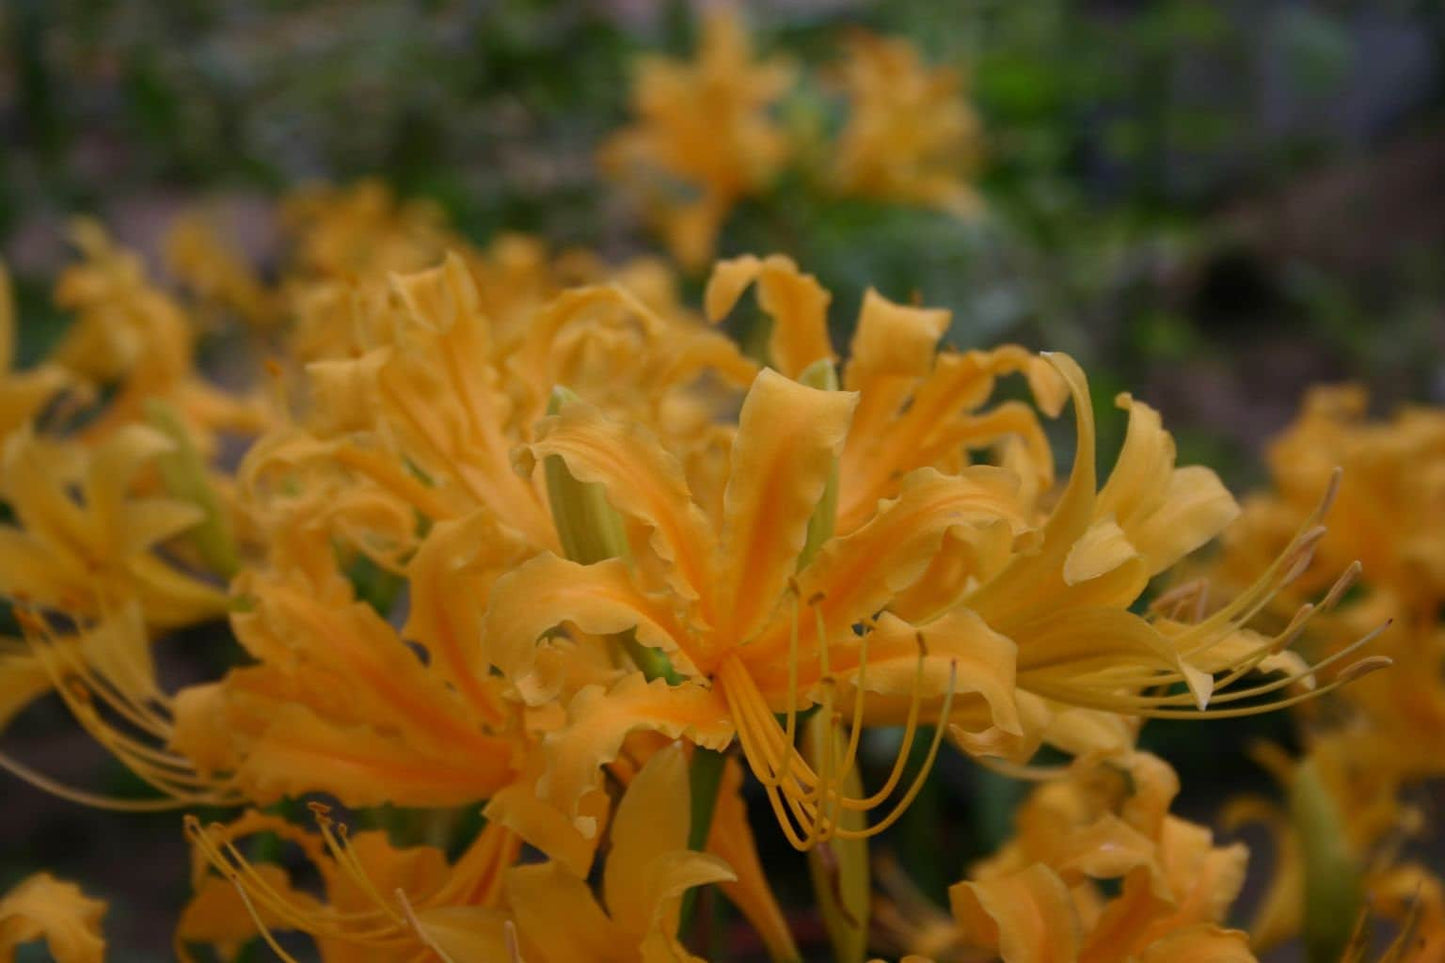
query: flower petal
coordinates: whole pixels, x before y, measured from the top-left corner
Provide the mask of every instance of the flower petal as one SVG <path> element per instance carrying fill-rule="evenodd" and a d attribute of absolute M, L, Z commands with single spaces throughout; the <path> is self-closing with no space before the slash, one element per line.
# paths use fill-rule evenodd
<path fill-rule="evenodd" d="M 773 255 L 761 260 L 749 254 L 729 261 L 721 261 L 715 268 L 704 296 L 706 312 L 710 320 L 717 321 L 730 312 L 749 284 L 757 281 L 759 306 L 773 319 L 768 352 L 773 366 L 790 378 L 796 377 L 810 364 L 821 359 L 835 360 L 828 334 L 827 309 L 831 296 L 812 276 L 802 273 L 791 259 L 780 255 Z"/>
<path fill-rule="evenodd" d="M 998 521 L 1016 533 L 1026 527 L 1015 498 L 1017 478 L 1002 470 L 981 466 L 951 477 L 924 468 L 905 478 L 898 498 L 882 507 L 871 521 L 847 536 L 827 541 L 813 562 L 798 575 L 799 599 L 805 604 L 796 615 L 799 652 L 804 663 L 816 662 L 818 615 L 829 639 L 852 638 L 854 625 L 878 613 L 921 577 L 949 534 L 962 539 L 981 537 Z M 766 694 L 786 685 L 787 658 L 796 616 L 786 604 L 779 609 L 761 635 L 739 652 Z M 962 591 L 967 572 L 957 572 L 956 591 Z"/>
<path fill-rule="evenodd" d="M 731 472 L 725 493 L 721 548 L 723 560 L 719 618 L 728 639 L 741 642 L 754 634 L 777 605 L 805 542 L 808 522 L 835 468 L 857 398 L 855 393 L 811 389 L 767 369 L 760 373 L 743 404 L 733 448 Z"/>
<path fill-rule="evenodd" d="M 1080 944 L 1079 925 L 1068 890 L 1057 874 L 1043 864 L 1035 863 L 1022 871 L 982 881 L 958 883 L 949 889 L 950 902 L 955 917 L 970 943 L 998 952 L 1004 963 L 1073 963 L 1077 958 Z"/>
<path fill-rule="evenodd" d="M 603 895 L 611 918 L 629 932 L 641 935 L 649 929 L 654 908 L 648 901 L 655 896 L 646 885 L 656 860 L 670 852 L 687 850 L 690 820 L 690 794 L 686 756 L 679 744 L 673 743 L 655 752 L 633 778 L 616 810 L 610 831 L 611 846 L 603 876 Z"/>
<path fill-rule="evenodd" d="M 539 637 L 560 624 L 569 622 L 585 633 L 603 636 L 635 630 L 638 642 L 676 656 L 673 666 L 684 672 L 696 672 L 689 650 L 696 647 L 689 633 L 676 619 L 665 598 L 644 593 L 632 581 L 625 562 L 617 558 L 585 566 L 548 554 L 537 556 L 498 580 L 484 623 L 483 642 L 488 659 L 512 681 L 532 704 L 541 704 L 556 695 L 549 687 L 532 684 L 541 680 L 535 669 Z"/>
<path fill-rule="evenodd" d="M 560 730 L 545 736 L 546 772 L 538 784 L 538 793 L 570 814 L 585 837 L 595 837 L 597 830 L 596 819 L 581 813 L 581 801 L 602 782 L 601 768 L 617 758 L 627 735 L 636 730 L 654 730 L 676 739 L 685 736 L 704 748 L 721 749 L 730 744 L 735 730 L 726 702 L 712 690 L 690 683 L 671 687 L 661 678 L 648 683 L 641 673 L 633 673 L 608 688 L 588 686 L 579 691 L 568 707 L 568 723 Z"/>
<path fill-rule="evenodd" d="M 640 425 L 622 423 L 608 418 L 595 408 L 576 403 L 565 405 L 557 416 L 546 419 L 538 426 L 538 440 L 530 448 L 535 457 L 560 456 L 573 476 L 583 483 L 602 484 L 612 507 L 622 514 L 639 519 L 652 530 L 651 546 L 662 560 L 675 566 L 676 576 L 668 578 L 669 585 L 685 598 L 704 598 L 703 616 L 708 618 L 708 594 L 714 579 L 715 535 L 706 518 L 691 496 L 681 464 Z"/>
<path fill-rule="evenodd" d="M 1099 516 L 1113 515 L 1147 562 L 1145 576 L 1153 576 L 1212 539 L 1240 513 L 1238 505 L 1212 470 L 1199 466 L 1175 469 L 1175 445 L 1172 436 L 1163 429 L 1158 411 L 1124 394 L 1116 402 L 1130 414 L 1125 441 L 1115 466 L 1097 499 L 1096 510 Z"/>
<path fill-rule="evenodd" d="M 507 873 L 504 888 L 507 904 L 513 912 L 525 959 L 537 959 L 544 963 L 565 963 L 569 961 L 595 960 L 599 963 L 626 963 L 636 959 L 636 940 L 609 919 L 597 903 L 585 881 L 562 868 L 558 863 L 516 867 Z"/>
<path fill-rule="evenodd" d="M 563 865 L 576 876 L 584 878 L 589 874 L 600 835 L 585 836 L 578 830 L 570 815 L 539 796 L 537 784 L 544 772 L 545 760 L 540 751 L 529 754 L 525 770 L 516 779 L 493 795 L 482 812 L 490 823 L 506 826 L 529 844 Z M 604 790 L 586 794 L 578 805 L 582 818 L 599 827 L 606 827 L 611 799 Z"/>
<path fill-rule="evenodd" d="M 101 920 L 106 911 L 106 903 L 85 896 L 75 884 L 61 881 L 47 873 L 39 873 L 25 879 L 0 899 L 0 954 L 12 959 L 18 945 L 39 939 L 45 939 L 51 956 L 59 963 L 102 963 L 105 953 L 105 941 L 101 934 Z"/>
<path fill-rule="evenodd" d="M 749 822 L 746 801 L 742 794 L 744 769 L 735 757 L 726 760 L 707 843 L 708 851 L 717 855 L 731 867 L 737 878 L 721 884 L 722 891 L 748 920 L 764 942 L 772 959 L 791 960 L 800 956 L 783 912 L 774 895 L 761 862 Z"/>

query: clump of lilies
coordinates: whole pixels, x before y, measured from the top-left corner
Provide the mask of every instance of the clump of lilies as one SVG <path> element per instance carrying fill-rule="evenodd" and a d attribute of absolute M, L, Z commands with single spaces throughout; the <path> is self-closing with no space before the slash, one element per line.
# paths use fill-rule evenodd
<path fill-rule="evenodd" d="M 708 936 L 698 892 L 730 901 L 768 960 L 803 960 L 798 920 L 839 959 L 1236 961 L 1303 930 L 1315 954 L 1367 959 L 1364 923 L 1398 922 L 1386 960 L 1443 958 L 1442 886 L 1426 867 L 1394 860 L 1395 840 L 1420 825 L 1398 801 L 1406 785 L 1439 773 L 1440 684 L 1445 436 L 1438 413 L 1411 412 L 1389 427 L 1367 427 L 1356 394 L 1318 393 L 1277 450 L 1278 492 L 1240 505 L 1208 467 L 1181 464 L 1156 409 L 1121 394 L 1127 435 L 1109 471 L 1100 471 L 1090 380 L 1071 357 L 1007 345 L 962 350 L 949 342 L 950 313 L 868 290 L 854 319 L 839 318 L 828 289 L 785 255 L 717 259 L 695 305 L 660 260 L 615 264 L 513 235 L 479 248 L 450 231 L 439 211 L 370 185 L 311 191 L 287 204 L 288 257 L 277 276 L 262 278 L 205 221 L 187 217 L 166 242 L 164 282 L 93 222 L 74 227 L 79 256 L 54 291 L 74 323 L 42 363 L 18 370 L 9 284 L 0 290 L 0 579 L 14 631 L 0 646 L 0 727 L 38 700 L 51 698 L 151 791 L 122 797 L 66 782 L 6 751 L 0 766 L 69 802 L 124 811 L 172 810 L 192 847 L 191 896 L 173 931 L 178 959 L 229 958 L 260 944 L 281 959 L 597 962 L 747 958 Z M 751 56 L 735 22 L 716 20 L 697 66 L 647 65 L 636 124 L 608 149 L 617 166 L 651 161 L 707 186 L 695 209 L 661 211 L 690 259 L 707 259 L 722 212 L 763 174 L 700 161 L 691 99 L 721 101 L 738 156 L 782 159 L 758 110 L 787 82 L 781 65 L 730 71 Z M 1287 787 L 1288 807 L 1240 799 L 1229 816 L 1276 827 L 1275 878 L 1250 933 L 1229 926 L 1250 854 L 1171 811 L 1180 783 L 1170 764 L 1136 745 L 1145 719 L 1225 719 L 1294 707 L 1316 735 L 1304 760 L 1259 750 Z M 971 130 L 971 114 L 947 106 L 953 80 L 930 75 L 896 42 L 859 38 L 846 76 L 860 102 L 834 176 L 848 187 L 962 210 L 974 197 L 934 168 L 931 141 L 905 166 L 885 162 L 901 108 L 941 115 L 948 143 Z M 945 754 L 1032 784 L 1007 843 L 954 882 L 947 909 L 927 901 L 872 840 L 904 818 Z M 42 872 L 0 898 L 0 951 L 42 939 L 58 961 L 102 960 L 104 901 Z M 175 631 L 204 625 L 218 642 L 212 677 L 176 688 L 161 681 Z M 229 392 L 198 368 L 197 342 L 219 319 L 238 326 L 224 381 L 250 386 Z M 772 883 L 790 873 L 812 881 L 811 906 L 782 905 Z M 797 871 L 761 854 L 757 832 L 776 833 L 799 853 Z M 1227 549 L 1207 572 L 1194 555 L 1224 533 Z M 757 332 L 748 354 L 718 324 Z M 1395 659 L 1412 667 L 1352 685 Z M 1346 727 L 1316 707 L 1346 707 Z"/>
<path fill-rule="evenodd" d="M 1249 958 L 1248 936 L 1224 925 L 1244 875 L 1245 851 L 1168 812 L 1178 781 L 1165 762 L 1134 747 L 1141 719 L 1238 716 L 1314 699 L 1389 661 L 1357 650 L 1377 624 L 1308 662 L 1291 646 L 1339 602 L 1358 567 L 1338 560 L 1333 584 L 1308 568 L 1334 488 L 1329 473 L 1298 490 L 1307 506 L 1269 528 L 1274 543 L 1229 568 L 1230 597 L 1211 608 L 1188 583 L 1141 603 L 1150 585 L 1234 522 L 1240 508 L 1209 469 L 1179 465 L 1156 411 L 1126 395 L 1127 439 L 1101 483 L 1088 378 L 1069 357 L 1008 346 L 962 352 L 943 345 L 949 314 L 867 293 L 842 362 L 829 334 L 829 292 L 785 256 L 718 261 L 697 311 L 680 301 L 661 265 L 564 261 L 524 238 L 449 249 L 434 266 L 407 271 L 432 239 L 388 200 L 370 228 L 390 238 L 343 265 L 315 256 L 365 197 L 309 197 L 294 249 L 314 253 L 271 289 L 191 221 L 174 236 L 171 289 L 91 223 L 76 228 L 82 259 L 61 278 L 57 294 L 78 319 L 46 362 L 4 375 L 3 494 L 10 509 L 0 575 L 18 629 L 0 664 L 6 720 L 48 693 L 154 793 L 120 798 L 62 782 L 6 754 L 13 773 L 75 802 L 124 810 L 180 809 L 194 850 L 193 895 L 174 933 L 178 956 L 262 940 L 288 960 L 287 931 L 309 935 L 325 959 L 688 959 L 696 888 L 714 887 L 746 917 L 772 960 L 802 958 L 756 842 L 750 809 L 766 806 L 784 839 L 811 859 L 823 926 L 841 957 L 863 959 L 872 946 L 1029 959 L 1040 938 L 1058 958 Z M 1042 784 L 1019 813 L 1019 837 L 953 888 L 951 913 L 871 895 L 869 840 L 901 818 L 945 752 Z M 5 898 L 0 932 L 11 944 L 43 936 L 62 959 L 99 958 L 101 904 L 71 884 L 38 875 Z M 201 305 L 251 320 L 261 388 L 227 395 L 195 370 Z M 169 632 L 202 623 L 227 623 L 244 657 L 216 678 L 167 690 L 156 667 Z M 767 328 L 765 355 L 750 358 L 711 324 L 741 312 Z M 1072 409 L 1072 458 L 1059 479 L 1045 425 Z M 414 814 L 391 831 L 347 829 L 377 806 Z M 323 884 L 319 893 L 295 878 L 299 858 Z M 1036 766 L 1041 746 L 1074 762 Z"/>

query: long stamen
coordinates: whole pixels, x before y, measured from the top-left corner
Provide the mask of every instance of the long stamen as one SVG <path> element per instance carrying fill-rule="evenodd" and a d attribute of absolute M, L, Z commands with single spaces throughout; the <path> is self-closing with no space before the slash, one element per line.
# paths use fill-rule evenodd
<path fill-rule="evenodd" d="M 893 793 L 901 781 L 916 736 L 921 708 L 924 667 L 927 651 L 926 641 L 922 632 L 918 632 L 915 637 L 918 648 L 913 691 L 905 724 L 904 734 L 890 774 L 883 787 L 872 796 L 845 804 L 848 808 L 858 810 L 869 810 L 879 805 Z"/>
<path fill-rule="evenodd" d="M 1157 708 L 1148 705 L 1134 706 L 1120 705 L 1126 697 L 1114 695 L 1109 698 L 1091 699 L 1075 691 L 1039 684 L 1034 690 L 1040 695 L 1086 708 L 1093 708 L 1150 718 L 1181 719 L 1231 718 L 1265 713 L 1288 707 L 1329 693 L 1369 673 L 1393 665 L 1393 660 L 1383 656 L 1370 656 L 1349 665 L 1328 685 L 1287 698 L 1264 704 L 1230 709 L 1181 710 Z M 1383 626 L 1371 636 L 1383 630 Z"/>
<path fill-rule="evenodd" d="M 77 804 L 99 809 L 121 812 L 159 812 L 179 809 L 194 804 L 195 800 L 175 798 L 135 799 L 107 796 L 68 786 L 36 770 L 5 753 L 0 751 L 0 767 L 42 791 Z M 215 800 L 215 804 L 224 805 L 225 801 Z"/>
<path fill-rule="evenodd" d="M 880 821 L 861 831 L 839 829 L 836 834 L 840 839 L 864 839 L 880 833 L 891 827 L 909 808 L 922 790 L 936 760 L 951 710 L 956 691 L 957 673 L 957 662 L 950 664 L 950 680 L 929 750 L 909 789 L 890 812 Z"/>

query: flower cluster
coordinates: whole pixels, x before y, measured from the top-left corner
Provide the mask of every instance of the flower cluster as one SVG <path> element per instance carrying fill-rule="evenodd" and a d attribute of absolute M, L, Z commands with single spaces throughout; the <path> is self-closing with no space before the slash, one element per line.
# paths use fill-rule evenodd
<path fill-rule="evenodd" d="M 1287 808 L 1254 798 L 1235 799 L 1227 814 L 1233 822 L 1262 821 L 1275 836 L 1277 867 L 1251 928 L 1260 947 L 1269 947 L 1300 932 L 1329 935 L 1328 915 L 1346 930 L 1358 912 L 1399 920 L 1418 943 L 1418 959 L 1438 959 L 1445 950 L 1445 896 L 1437 874 L 1406 852 L 1409 841 L 1427 828 L 1419 786 L 1445 774 L 1438 744 L 1445 727 L 1445 635 L 1439 621 L 1445 584 L 1445 413 L 1433 408 L 1405 408 L 1387 422 L 1367 418 L 1368 397 L 1358 386 L 1328 386 L 1311 390 L 1295 423 L 1273 442 L 1268 459 L 1273 486 L 1250 497 L 1215 566 L 1215 583 L 1226 590 L 1279 545 L 1285 532 L 1306 513 L 1307 489 L 1338 468 L 1343 472 L 1329 534 L 1320 543 L 1320 558 L 1336 564 L 1362 564 L 1362 579 L 1336 611 L 1315 621 L 1299 643 L 1330 663 L 1349 650 L 1359 627 L 1392 622 L 1377 648 L 1396 668 L 1345 690 L 1324 707 L 1302 706 L 1298 714 L 1305 755 L 1293 760 L 1276 746 L 1261 746 L 1260 757 L 1287 790 Z M 1308 593 L 1320 583 L 1308 573 L 1277 602 Z"/>
<path fill-rule="evenodd" d="M 976 115 L 963 96 L 962 80 L 952 69 L 928 67 L 905 41 L 858 32 L 847 45 L 837 77 L 823 80 L 846 104 L 846 117 L 831 140 L 818 110 L 803 95 L 791 112 L 781 109 L 800 71 L 786 58 L 755 59 L 740 16 L 732 6 L 718 6 L 708 16 L 694 63 L 647 56 L 637 66 L 632 98 L 635 120 L 602 146 L 602 170 L 634 194 L 680 264 L 693 271 L 707 267 L 719 232 L 738 201 L 766 193 L 789 168 L 798 170 L 830 194 L 917 205 L 967 217 L 979 204 L 967 179 L 976 167 L 981 137 Z"/>
<path fill-rule="evenodd" d="M 949 313 L 866 294 L 843 363 L 829 333 L 830 292 L 783 255 L 717 261 L 697 311 L 657 261 L 616 265 L 512 236 L 481 250 L 453 234 L 437 212 L 365 186 L 310 192 L 287 206 L 291 259 L 275 283 L 264 282 L 201 221 L 183 220 L 167 244 L 170 289 L 90 223 L 75 231 L 83 259 L 60 279 L 56 299 L 76 316 L 69 334 L 39 368 L 4 371 L 1 586 L 20 630 L 0 657 L 0 722 L 52 691 L 89 733 L 156 793 L 124 799 L 66 785 L 6 754 L 0 764 L 73 801 L 125 810 L 233 811 L 226 823 L 187 815 L 194 896 L 175 929 L 180 958 L 207 944 L 227 955 L 257 936 L 290 960 L 289 931 L 310 935 L 324 959 L 688 960 L 691 890 L 714 885 L 749 921 L 773 960 L 801 958 L 755 841 L 749 804 L 767 806 L 781 835 L 810 858 L 821 916 L 840 958 L 861 960 L 871 944 L 938 956 L 991 952 L 1005 959 L 1249 959 L 1244 935 L 1223 929 L 1246 856 L 1168 811 L 1179 784 L 1166 763 L 1134 748 L 1141 719 L 1248 715 L 1313 698 L 1388 662 L 1333 647 L 1309 664 L 1289 646 L 1320 623 L 1368 639 L 1377 612 L 1360 604 L 1330 615 L 1356 569 L 1340 561 L 1333 585 L 1306 572 L 1333 488 L 1328 476 L 1294 478 L 1288 504 L 1246 512 L 1248 557 L 1229 556 L 1230 601 L 1211 610 L 1189 584 L 1144 601 L 1150 584 L 1218 535 L 1240 511 L 1212 470 L 1179 465 L 1157 411 L 1125 395 L 1125 445 L 1101 483 L 1089 381 L 1073 359 L 1010 345 L 961 352 L 943 344 Z M 952 917 L 912 899 L 885 902 L 870 927 L 869 840 L 901 818 L 944 752 L 1045 783 L 1018 813 L 1018 838 L 952 889 Z M 59 959 L 99 959 L 99 903 L 40 875 L 0 902 L 0 947 L 44 936 Z M 161 684 L 156 649 L 178 627 L 225 621 L 244 655 L 221 676 L 177 688 Z M 226 393 L 196 370 L 201 319 L 248 321 L 227 379 L 266 387 Z M 904 182 L 866 160 L 875 110 L 848 139 L 851 177 L 892 192 Z M 744 306 L 762 317 L 768 340 L 756 358 L 711 327 Z M 1430 600 L 1439 562 L 1425 543 L 1399 563 Z M 1046 424 L 1072 409 L 1071 467 L 1059 478 Z M 908 57 L 869 46 L 859 77 L 892 75 Z M 1347 536 L 1371 499 L 1343 490 Z M 1351 704 L 1397 708 L 1401 700 L 1360 686 Z M 1029 762 L 1046 745 L 1074 761 L 1052 770 Z M 737 35 L 722 32 L 710 57 L 737 57 Z M 376 813 L 389 830 L 347 831 Z"/>

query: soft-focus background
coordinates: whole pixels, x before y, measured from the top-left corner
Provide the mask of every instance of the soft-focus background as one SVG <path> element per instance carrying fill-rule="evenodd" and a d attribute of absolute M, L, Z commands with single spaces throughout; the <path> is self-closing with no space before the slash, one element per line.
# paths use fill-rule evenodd
<path fill-rule="evenodd" d="M 786 177 L 733 212 L 720 239 L 720 253 L 785 251 L 836 293 L 834 322 L 846 330 L 865 286 L 954 310 L 951 344 L 968 348 L 1009 340 L 1070 351 L 1086 362 L 1102 406 L 1126 388 L 1162 409 L 1186 459 L 1211 463 L 1237 491 L 1261 479 L 1261 446 L 1290 419 L 1307 384 L 1348 378 L 1366 382 L 1382 412 L 1408 400 L 1445 403 L 1445 5 L 1435 0 L 1165 0 L 952 0 L 781 0 L 748 8 L 759 50 L 785 53 L 824 77 L 857 27 L 910 39 L 932 63 L 960 69 L 984 133 L 977 185 L 984 209 L 973 219 L 856 199 L 822 201 Z M 71 256 L 64 231 L 71 215 L 90 212 L 153 259 L 169 219 L 200 203 L 250 258 L 265 266 L 279 257 L 274 202 L 303 183 L 380 177 L 403 196 L 435 200 L 459 231 L 481 242 L 504 230 L 534 233 L 559 246 L 585 245 L 614 260 L 653 248 L 649 233 L 597 172 L 596 146 L 627 120 L 630 66 L 641 51 L 687 54 L 695 44 L 696 12 L 688 3 L 641 0 L 553 3 L 522 0 L 287 2 L 273 0 L 3 0 L 0 14 L 0 252 L 17 278 L 22 362 L 40 355 L 64 324 L 49 295 L 54 276 Z M 39 865 L 83 881 L 113 900 L 107 927 L 119 960 L 167 959 L 170 923 L 185 891 L 179 817 L 96 814 L 53 800 L 8 777 L 0 782 L 0 889 Z M 1017 789 L 954 758 L 889 844 L 933 895 L 1003 834 Z M 1238 749 L 1251 734 L 1290 738 L 1285 721 L 1258 720 L 1199 729 L 1152 724 L 1144 737 L 1181 769 L 1186 814 L 1203 820 L 1228 791 L 1263 780 Z M 54 706 L 25 714 L 10 735 L 58 776 L 120 792 L 128 788 Z M 828 103 L 803 89 L 782 104 L 787 123 L 827 123 Z M 1104 457 L 1117 445 L 1123 419 L 1104 414 Z"/>

